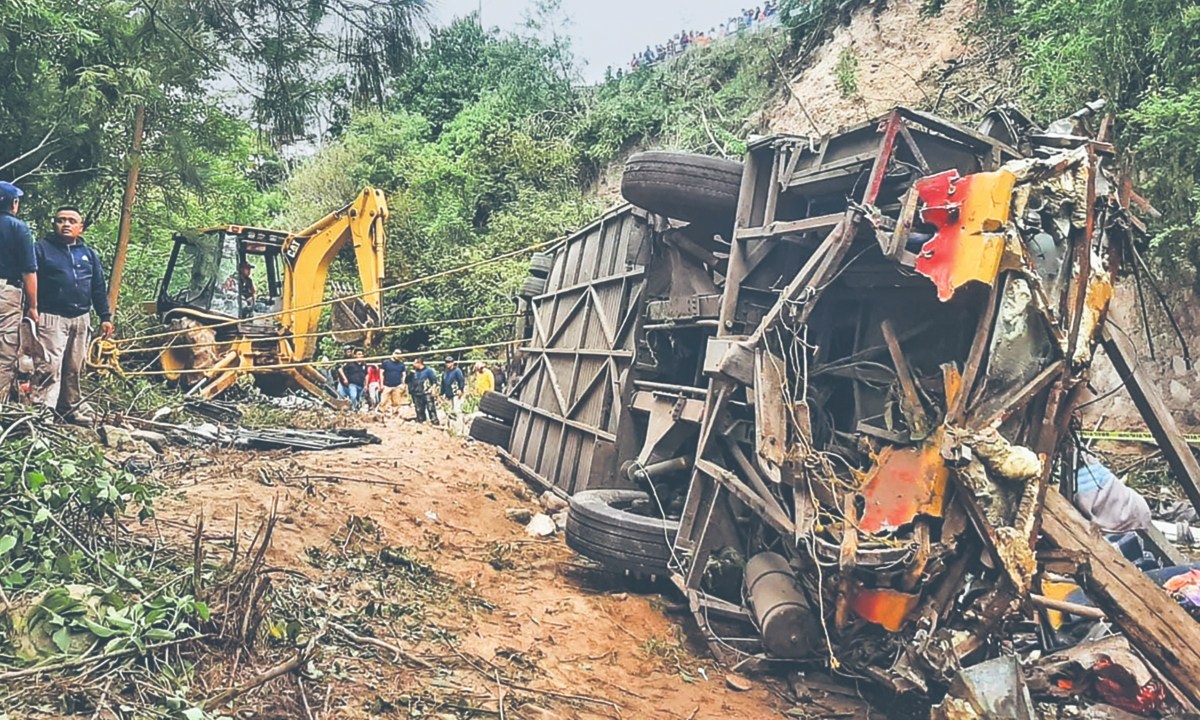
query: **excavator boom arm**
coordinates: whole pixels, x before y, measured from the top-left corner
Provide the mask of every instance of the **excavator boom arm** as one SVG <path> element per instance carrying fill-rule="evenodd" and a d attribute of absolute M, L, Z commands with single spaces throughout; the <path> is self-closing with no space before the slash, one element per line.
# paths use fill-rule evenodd
<path fill-rule="evenodd" d="M 288 267 L 284 275 L 281 323 L 294 335 L 293 361 L 311 360 L 316 350 L 318 339 L 309 335 L 318 329 L 330 264 L 348 243 L 352 244 L 363 292 L 362 301 L 375 311 L 376 318 L 382 315 L 382 286 L 385 273 L 384 254 L 386 239 L 384 226 L 389 213 L 383 191 L 367 187 L 350 204 L 326 216 L 304 230 L 289 237 L 283 248 L 283 258 Z"/>

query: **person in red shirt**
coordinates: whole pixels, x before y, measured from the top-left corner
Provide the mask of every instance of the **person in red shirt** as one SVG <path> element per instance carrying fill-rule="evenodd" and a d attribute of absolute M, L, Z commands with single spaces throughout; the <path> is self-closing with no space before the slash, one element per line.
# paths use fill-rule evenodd
<path fill-rule="evenodd" d="M 382 394 L 383 381 L 381 367 L 377 364 L 369 364 L 367 368 L 365 394 L 369 409 L 375 409 L 379 405 Z"/>

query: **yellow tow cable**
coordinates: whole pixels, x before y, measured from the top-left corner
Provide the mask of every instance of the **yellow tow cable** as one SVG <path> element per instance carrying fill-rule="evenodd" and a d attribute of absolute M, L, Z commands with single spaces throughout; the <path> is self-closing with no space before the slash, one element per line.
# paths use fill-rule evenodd
<path fill-rule="evenodd" d="M 366 331 L 374 333 L 473 322 L 481 322 L 499 319 L 507 319 L 519 317 L 517 313 L 503 314 L 436 320 L 375 327 L 352 328 L 339 330 L 325 330 L 306 333 L 263 337 L 262 340 L 284 339 L 293 340 L 299 338 L 317 337 L 328 335 Z M 217 342 L 195 342 L 182 344 L 167 344 L 155 346 L 131 348 L 120 352 L 127 353 L 142 353 L 159 352 L 169 349 L 173 350 L 212 346 Z M 195 330 L 202 330 L 212 326 L 198 326 Z M 93 342 L 101 342 L 102 337 Z"/>
<path fill-rule="evenodd" d="M 250 374 L 261 371 L 316 366 L 334 366 L 354 362 L 376 362 L 392 358 L 393 354 L 389 354 L 362 358 L 343 358 L 334 360 L 279 363 L 267 365 L 257 365 L 240 368 L 222 368 L 221 371 L 235 371 Z M 402 354 L 401 358 L 432 357 L 467 352 L 474 350 L 494 348 L 520 344 L 524 340 L 511 340 L 498 342 L 416 352 Z M 180 371 L 150 370 L 120 371 L 121 377 L 152 376 L 164 376 L 170 374 L 204 374 L 213 368 L 197 368 L 189 370 Z"/>
<path fill-rule="evenodd" d="M 420 278 L 404 281 L 369 292 L 362 292 L 307 305 L 241 319 L 236 319 L 205 326 L 211 329 L 239 325 L 243 323 L 284 316 L 288 314 L 330 305 L 343 301 L 362 298 L 368 295 L 407 288 L 430 282 L 448 276 L 535 251 L 558 242 L 556 239 L 532 244 L 519 249 L 442 271 Z M 143 340 L 173 337 L 190 331 L 192 329 L 183 329 L 114 340 L 118 345 Z"/>

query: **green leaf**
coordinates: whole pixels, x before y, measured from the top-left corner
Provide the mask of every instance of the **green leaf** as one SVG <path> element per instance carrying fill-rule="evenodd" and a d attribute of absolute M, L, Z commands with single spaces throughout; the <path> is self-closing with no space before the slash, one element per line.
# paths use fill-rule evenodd
<path fill-rule="evenodd" d="M 12 535 L 0 536 L 0 555 L 8 554 L 17 544 L 17 539 Z"/>
<path fill-rule="evenodd" d="M 53 641 L 60 651 L 65 654 L 69 650 L 70 644 L 70 632 L 64 627 L 56 631 L 52 636 Z"/>
<path fill-rule="evenodd" d="M 106 639 L 116 636 L 118 633 L 115 629 L 101 625 L 87 618 L 83 618 L 81 622 L 88 631 L 99 638 Z"/>
<path fill-rule="evenodd" d="M 33 520 L 34 524 L 41 524 L 50 519 L 50 511 L 44 507 L 40 507 L 35 515 Z"/>
<path fill-rule="evenodd" d="M 205 720 L 204 710 L 193 707 L 182 711 L 181 714 L 185 720 Z"/>

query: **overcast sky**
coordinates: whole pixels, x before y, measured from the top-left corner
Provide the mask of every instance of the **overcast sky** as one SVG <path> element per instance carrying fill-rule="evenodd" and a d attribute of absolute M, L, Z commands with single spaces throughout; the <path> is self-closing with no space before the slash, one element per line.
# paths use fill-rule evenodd
<path fill-rule="evenodd" d="M 708 30 L 736 14 L 744 7 L 753 7 L 762 1 L 736 0 L 561 0 L 563 11 L 570 23 L 566 30 L 587 82 L 602 80 L 606 66 L 624 66 L 636 50 L 665 42 L 668 37 L 683 30 Z M 512 30 L 520 27 L 525 17 L 534 8 L 531 0 L 430 0 L 433 7 L 432 23 L 442 26 L 455 17 L 473 12 L 482 7 L 483 26 Z"/>

